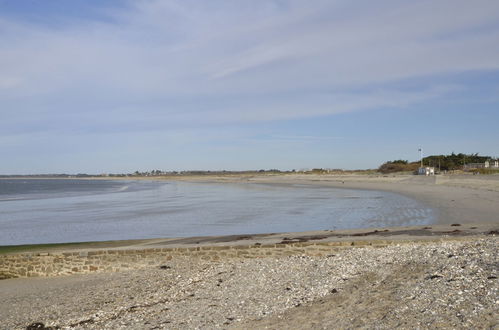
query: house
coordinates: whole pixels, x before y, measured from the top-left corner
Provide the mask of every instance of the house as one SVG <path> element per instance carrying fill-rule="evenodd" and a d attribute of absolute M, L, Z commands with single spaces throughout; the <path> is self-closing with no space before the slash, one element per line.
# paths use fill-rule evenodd
<path fill-rule="evenodd" d="M 499 168 L 499 161 L 498 159 L 494 160 L 490 159 L 491 160 L 487 160 L 484 164 L 484 167 L 487 168 Z"/>
<path fill-rule="evenodd" d="M 465 170 L 470 169 L 476 169 L 485 168 L 485 165 L 487 162 L 483 163 L 469 163 L 464 165 L 464 168 Z"/>
<path fill-rule="evenodd" d="M 472 169 L 491 168 L 498 169 L 499 167 L 499 159 L 490 159 L 482 163 L 469 163 L 464 165 L 464 169 Z"/>
<path fill-rule="evenodd" d="M 418 170 L 418 175 L 427 175 L 425 176 L 435 175 L 435 168 L 433 167 L 420 167 Z"/>

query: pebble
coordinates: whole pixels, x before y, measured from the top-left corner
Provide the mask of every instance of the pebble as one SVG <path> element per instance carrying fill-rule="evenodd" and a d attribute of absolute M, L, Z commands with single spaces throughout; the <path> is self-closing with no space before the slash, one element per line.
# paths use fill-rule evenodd
<path fill-rule="evenodd" d="M 382 297 L 384 288 L 389 287 L 396 303 L 386 305 L 384 319 L 364 319 L 368 328 L 393 328 L 405 323 L 407 328 L 430 328 L 444 326 L 451 328 L 478 328 L 494 326 L 494 315 L 498 315 L 498 284 L 497 277 L 499 261 L 497 239 L 492 237 L 487 239 L 433 243 L 415 243 L 379 248 L 346 249 L 327 257 L 292 256 L 251 259 L 227 259 L 215 262 L 185 257 L 169 261 L 162 266 L 110 274 L 94 274 L 73 285 L 59 286 L 55 277 L 44 289 L 22 295 L 3 297 L 0 309 L 1 329 L 25 329 L 28 325 L 38 323 L 48 327 L 67 329 L 129 329 L 133 328 L 162 329 L 205 329 L 237 327 L 274 317 L 285 323 L 287 312 L 310 306 L 328 297 L 346 295 L 361 302 L 367 297 Z M 351 310 L 333 323 L 340 327 L 363 317 Z M 351 292 L 351 283 L 361 287 Z"/>

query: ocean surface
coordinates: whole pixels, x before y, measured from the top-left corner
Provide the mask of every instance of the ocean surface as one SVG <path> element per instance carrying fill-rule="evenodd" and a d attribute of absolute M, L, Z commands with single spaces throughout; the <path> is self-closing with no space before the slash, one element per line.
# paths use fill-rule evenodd
<path fill-rule="evenodd" d="M 0 245 L 93 241 L 214 235 L 244 234 L 375 227 L 405 225 L 420 225 L 433 223 L 435 216 L 433 210 L 412 199 L 397 194 L 386 192 L 340 189 L 304 185 L 232 184 L 105 180 L 49 179 L 0 179 Z"/>

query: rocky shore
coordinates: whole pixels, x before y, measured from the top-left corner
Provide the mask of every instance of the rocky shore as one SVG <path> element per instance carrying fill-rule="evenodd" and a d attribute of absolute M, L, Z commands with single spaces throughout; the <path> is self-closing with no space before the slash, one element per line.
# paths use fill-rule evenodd
<path fill-rule="evenodd" d="M 470 237 L 465 240 L 434 243 L 408 243 L 378 248 L 371 247 L 346 249 L 324 257 L 290 256 L 251 259 L 229 258 L 213 261 L 183 257 L 175 258 L 162 265 L 138 270 L 80 276 L 47 278 L 13 279 L 0 281 L 0 295 L 2 302 L 0 309 L 1 329 L 25 329 L 29 326 L 50 328 L 103 329 L 152 329 L 271 328 L 314 328 L 318 329 L 343 328 L 452 328 L 485 329 L 498 327 L 497 317 L 499 306 L 498 286 L 499 253 L 496 235 L 485 237 Z"/>

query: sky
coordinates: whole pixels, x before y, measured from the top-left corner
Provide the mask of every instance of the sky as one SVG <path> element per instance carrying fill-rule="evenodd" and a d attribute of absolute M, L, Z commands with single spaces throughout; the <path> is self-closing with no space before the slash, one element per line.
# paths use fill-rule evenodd
<path fill-rule="evenodd" d="M 183 0 L 0 0 L 0 174 L 81 173 L 123 173 L 152 170 L 233 170 L 334 168 L 351 169 L 376 168 L 388 159 L 418 160 L 420 146 L 425 154 L 474 153 L 499 157 L 499 0 L 378 0 L 311 0 L 219 0 L 205 1 Z"/>

